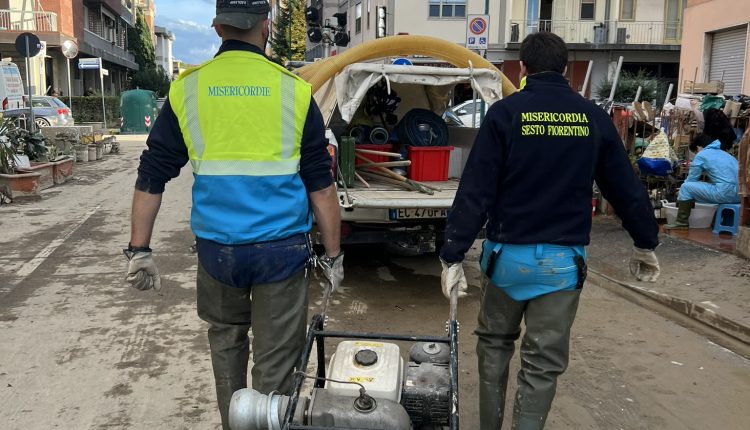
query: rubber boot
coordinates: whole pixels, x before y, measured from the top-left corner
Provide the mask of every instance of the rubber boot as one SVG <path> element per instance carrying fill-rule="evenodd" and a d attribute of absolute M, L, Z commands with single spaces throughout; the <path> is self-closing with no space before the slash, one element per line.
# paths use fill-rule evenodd
<path fill-rule="evenodd" d="M 685 200 L 681 201 L 678 199 L 677 204 L 678 211 L 677 216 L 674 222 L 665 226 L 665 228 L 669 230 L 676 229 L 687 229 L 689 226 L 689 218 L 691 211 L 695 204 L 695 200 Z"/>

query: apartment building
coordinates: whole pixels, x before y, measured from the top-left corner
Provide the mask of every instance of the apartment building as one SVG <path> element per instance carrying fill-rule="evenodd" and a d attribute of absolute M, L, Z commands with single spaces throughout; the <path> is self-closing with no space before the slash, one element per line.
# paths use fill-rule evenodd
<path fill-rule="evenodd" d="M 156 43 L 155 47 L 156 63 L 158 67 L 161 67 L 171 78 L 174 60 L 173 53 L 173 44 L 175 40 L 174 34 L 166 28 L 158 26 L 155 26 Z"/>
<path fill-rule="evenodd" d="M 619 56 L 624 56 L 624 70 L 645 69 L 654 75 L 676 82 L 679 74 L 679 62 L 683 12 L 688 0 L 489 0 L 490 30 L 487 58 L 499 67 L 517 85 L 520 70 L 518 55 L 520 43 L 526 35 L 538 31 L 550 31 L 559 35 L 568 43 L 570 54 L 569 78 L 574 88 L 581 90 L 590 59 L 594 61 L 591 83 L 586 95 L 591 95 L 591 89 L 612 74 Z M 334 55 L 359 44 L 376 38 L 377 27 L 385 24 L 385 35 L 412 34 L 434 36 L 464 45 L 466 37 L 466 15 L 485 13 L 485 0 L 308 0 L 308 4 L 319 8 L 325 20 L 337 12 L 347 12 L 347 26 L 352 40 L 348 47 L 332 47 L 330 53 Z M 309 44 L 310 57 L 321 57 L 325 54 L 321 46 Z M 375 16 L 382 11 L 379 7 L 385 7 L 385 16 Z M 416 59 L 423 62 L 436 63 L 429 59 Z"/>
<path fill-rule="evenodd" d="M 33 32 L 46 44 L 46 50 L 31 61 L 31 77 L 32 93 L 38 95 L 52 93 L 55 89 L 60 94 L 67 95 L 67 76 L 71 73 L 72 95 L 83 95 L 89 88 L 98 91 L 101 87 L 98 70 L 78 70 L 78 59 L 70 60 L 70 70 L 60 48 L 64 41 L 73 40 L 78 44 L 80 53 L 78 58 L 101 57 L 109 75 L 104 77 L 104 93 L 114 94 L 125 89 L 128 72 L 138 68 L 133 56 L 127 50 L 127 32 L 133 29 L 136 5 L 130 0 L 0 0 L 0 52 L 3 58 L 9 58 L 18 64 L 25 82 L 25 61 L 15 50 L 13 43 L 20 33 Z"/>
<path fill-rule="evenodd" d="M 680 64 L 683 71 L 679 88 L 682 90 L 684 81 L 696 79 L 702 82 L 723 81 L 725 86 L 724 93 L 728 95 L 750 94 L 750 1 L 724 0 L 688 0 L 685 16 Z"/>

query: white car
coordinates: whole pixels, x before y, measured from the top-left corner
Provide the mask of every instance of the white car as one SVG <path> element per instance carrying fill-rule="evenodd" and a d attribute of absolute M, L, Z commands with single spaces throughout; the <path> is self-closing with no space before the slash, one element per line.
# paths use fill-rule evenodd
<path fill-rule="evenodd" d="M 465 127 L 479 127 L 480 121 L 481 99 L 477 99 L 475 100 L 469 100 L 461 103 L 451 108 L 450 111 L 459 118 Z M 489 107 L 485 102 L 484 109 L 485 115 Z"/>

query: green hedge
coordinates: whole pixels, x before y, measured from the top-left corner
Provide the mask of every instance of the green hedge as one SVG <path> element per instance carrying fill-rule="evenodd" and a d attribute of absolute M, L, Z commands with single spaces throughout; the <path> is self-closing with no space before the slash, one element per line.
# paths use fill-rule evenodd
<path fill-rule="evenodd" d="M 72 111 L 76 124 L 88 122 L 102 122 L 102 100 L 101 96 L 88 96 L 84 97 L 72 97 Z M 120 97 L 114 96 L 104 96 L 108 125 L 119 123 L 119 119 L 121 115 L 120 108 Z M 62 100 L 67 103 L 69 99 L 63 98 Z"/>

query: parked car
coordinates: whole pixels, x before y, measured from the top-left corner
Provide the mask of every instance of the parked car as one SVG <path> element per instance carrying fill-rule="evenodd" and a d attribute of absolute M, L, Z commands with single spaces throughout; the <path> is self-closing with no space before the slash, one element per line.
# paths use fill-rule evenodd
<path fill-rule="evenodd" d="M 32 99 L 35 122 L 38 127 L 59 126 L 73 126 L 75 123 L 70 110 L 67 105 L 57 98 L 49 96 L 36 96 Z M 28 107 L 20 109 L 10 109 L 3 112 L 4 117 L 19 118 L 23 121 L 27 120 L 30 113 Z"/>
<path fill-rule="evenodd" d="M 470 127 L 479 127 L 480 123 L 480 110 L 481 102 L 480 98 L 475 100 L 469 100 L 461 103 L 451 108 L 450 111 L 458 117 L 465 126 Z M 485 115 L 489 107 L 485 102 L 484 107 Z"/>

